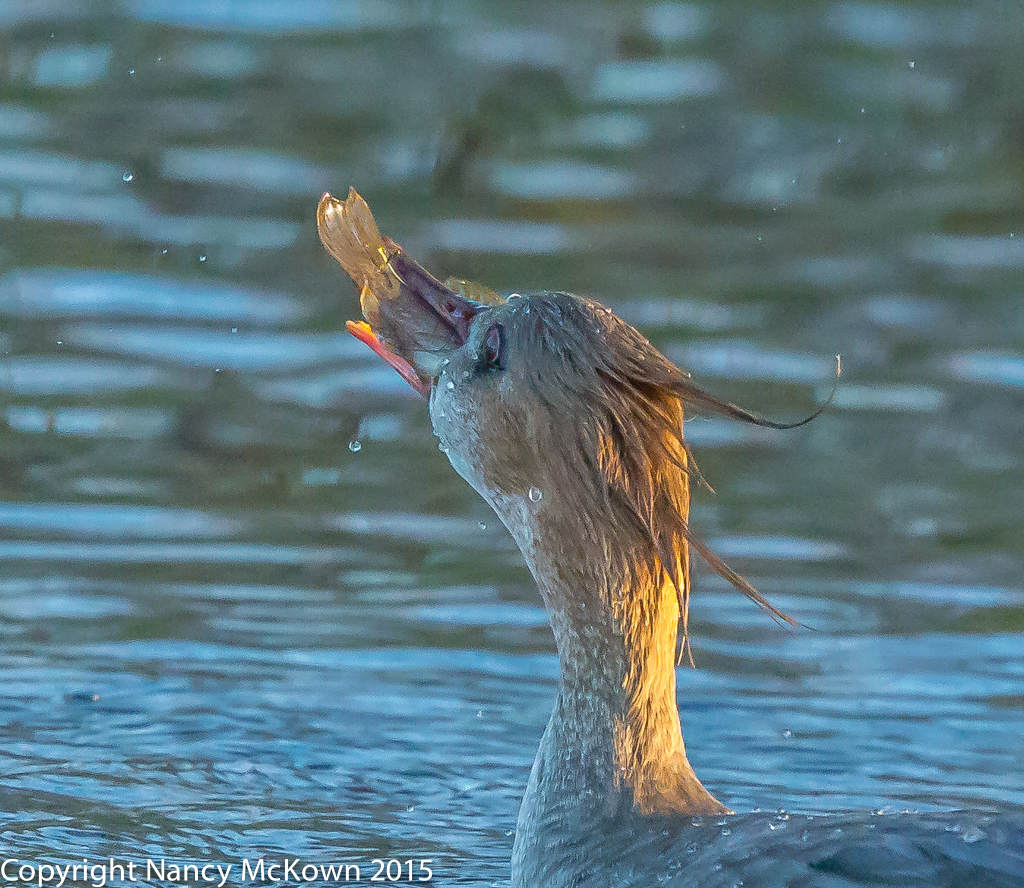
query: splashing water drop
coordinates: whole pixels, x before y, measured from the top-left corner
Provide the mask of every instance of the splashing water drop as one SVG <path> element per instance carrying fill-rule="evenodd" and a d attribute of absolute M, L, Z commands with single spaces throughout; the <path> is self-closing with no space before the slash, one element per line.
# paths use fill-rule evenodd
<path fill-rule="evenodd" d="M 530 501 L 535 503 L 540 501 L 543 495 L 541 490 L 536 487 L 532 487 L 529 489 L 528 496 Z"/>
<path fill-rule="evenodd" d="M 123 182 L 128 183 L 132 182 L 134 178 L 134 174 L 130 171 L 125 171 L 122 176 Z"/>
<path fill-rule="evenodd" d="M 353 439 L 348 444 L 348 448 L 351 452 L 356 453 L 360 452 L 362 448 L 362 444 L 359 440 Z"/>
<path fill-rule="evenodd" d="M 484 522 L 479 522 L 478 525 L 479 529 L 482 531 L 487 529 L 487 524 Z"/>
<path fill-rule="evenodd" d="M 205 262 L 207 259 L 207 255 L 203 254 L 199 256 L 199 262 Z"/>

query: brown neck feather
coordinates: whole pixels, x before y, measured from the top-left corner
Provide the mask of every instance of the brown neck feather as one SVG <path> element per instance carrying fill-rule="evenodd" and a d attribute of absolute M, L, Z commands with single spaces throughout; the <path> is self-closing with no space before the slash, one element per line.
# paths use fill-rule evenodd
<path fill-rule="evenodd" d="M 560 752 L 578 753 L 587 791 L 604 797 L 605 811 L 625 807 L 645 815 L 698 814 L 727 811 L 701 785 L 686 757 L 677 706 L 675 673 L 680 595 L 663 567 L 649 536 L 637 522 L 630 509 L 611 501 L 601 535 L 593 535 L 593 521 L 579 521 L 577 511 L 566 512 L 555 488 L 537 513 L 530 544 L 524 548 L 552 619 L 561 667 L 561 682 L 551 741 Z M 675 472 L 682 486 L 676 493 L 685 494 L 685 475 Z M 685 542 L 677 556 L 682 564 L 686 557 Z M 676 576 L 687 577 L 685 570 L 677 565 Z M 553 756 L 556 767 L 565 757 Z"/>

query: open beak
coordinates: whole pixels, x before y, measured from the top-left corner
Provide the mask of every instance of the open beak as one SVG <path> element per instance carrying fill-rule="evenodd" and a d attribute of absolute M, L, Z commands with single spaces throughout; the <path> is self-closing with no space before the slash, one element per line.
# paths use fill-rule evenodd
<path fill-rule="evenodd" d="M 391 238 L 381 237 L 367 203 L 351 188 L 347 200 L 341 201 L 326 193 L 321 197 L 317 213 L 318 233 L 325 248 L 336 259 L 360 290 L 360 303 L 364 321 L 347 321 L 347 329 L 386 361 L 421 395 L 428 397 L 433 378 L 437 376 L 447 355 L 465 343 L 472 320 L 486 306 L 462 296 L 441 283 L 413 260 Z"/>
<path fill-rule="evenodd" d="M 406 359 L 389 349 L 376 335 L 369 324 L 364 321 L 347 320 L 345 325 L 349 333 L 368 346 L 394 368 L 409 385 L 423 397 L 429 397 L 431 386 L 431 380 L 422 378 L 412 364 Z"/>

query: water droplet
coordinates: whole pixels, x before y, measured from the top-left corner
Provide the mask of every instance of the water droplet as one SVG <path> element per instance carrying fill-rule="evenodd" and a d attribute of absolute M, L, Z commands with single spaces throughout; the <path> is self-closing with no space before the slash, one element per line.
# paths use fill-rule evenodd
<path fill-rule="evenodd" d="M 163 255 L 167 255 L 169 251 L 167 250 L 169 249 L 165 248 L 161 250 L 162 254 Z"/>
<path fill-rule="evenodd" d="M 455 388 L 455 383 L 452 381 L 448 381 L 447 385 L 447 389 L 450 390 L 454 390 Z"/>
<path fill-rule="evenodd" d="M 237 333 L 238 329 L 237 327 L 232 327 L 231 330 L 232 334 Z"/>
<path fill-rule="evenodd" d="M 915 67 L 915 62 L 913 61 L 911 61 L 907 64 L 909 64 L 909 68 L 914 69 Z"/>
<path fill-rule="evenodd" d="M 134 174 L 130 171 L 125 171 L 122 176 L 123 182 L 128 183 L 132 182 L 134 178 Z"/>
<path fill-rule="evenodd" d="M 483 713 L 482 710 L 478 711 L 476 718 L 481 718 L 483 717 Z"/>
<path fill-rule="evenodd" d="M 540 501 L 543 495 L 541 490 L 536 487 L 532 487 L 529 489 L 528 496 L 530 501 L 535 503 Z"/>
<path fill-rule="evenodd" d="M 487 529 L 487 524 L 484 522 L 479 522 L 478 525 L 479 529 L 482 531 Z"/>
<path fill-rule="evenodd" d="M 686 846 L 686 851 L 689 855 L 695 853 L 698 849 L 697 843 L 691 843 Z"/>
<path fill-rule="evenodd" d="M 358 453 L 362 449 L 362 445 L 360 441 L 354 439 L 349 442 L 348 447 L 350 451 L 354 453 Z"/>
<path fill-rule="evenodd" d="M 731 835 L 731 829 L 727 828 L 723 828 L 721 831 L 721 835 L 723 836 L 727 836 Z"/>
<path fill-rule="evenodd" d="M 409 813 L 414 811 L 414 806 L 409 805 L 407 809 Z"/>
<path fill-rule="evenodd" d="M 63 341 L 58 339 L 55 343 L 59 346 L 63 345 Z"/>
<path fill-rule="evenodd" d="M 133 68 L 129 68 L 128 70 L 128 74 L 132 77 L 135 73 L 135 69 Z"/>
<path fill-rule="evenodd" d="M 786 738 L 790 738 L 793 736 L 791 730 L 788 729 L 783 732 L 783 736 Z"/>
<path fill-rule="evenodd" d="M 207 259 L 207 255 L 203 254 L 199 256 L 199 262 L 205 262 Z"/>
<path fill-rule="evenodd" d="M 462 372 L 462 377 L 465 381 L 466 380 L 470 378 L 470 373 L 467 369 Z"/>

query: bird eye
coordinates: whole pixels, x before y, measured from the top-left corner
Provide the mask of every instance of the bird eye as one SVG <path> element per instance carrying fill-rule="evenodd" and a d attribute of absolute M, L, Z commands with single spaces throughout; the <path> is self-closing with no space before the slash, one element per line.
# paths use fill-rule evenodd
<path fill-rule="evenodd" d="M 496 321 L 488 329 L 484 337 L 481 355 L 481 362 L 485 370 L 504 371 L 506 367 L 506 357 L 505 353 L 506 339 L 504 325 Z"/>

